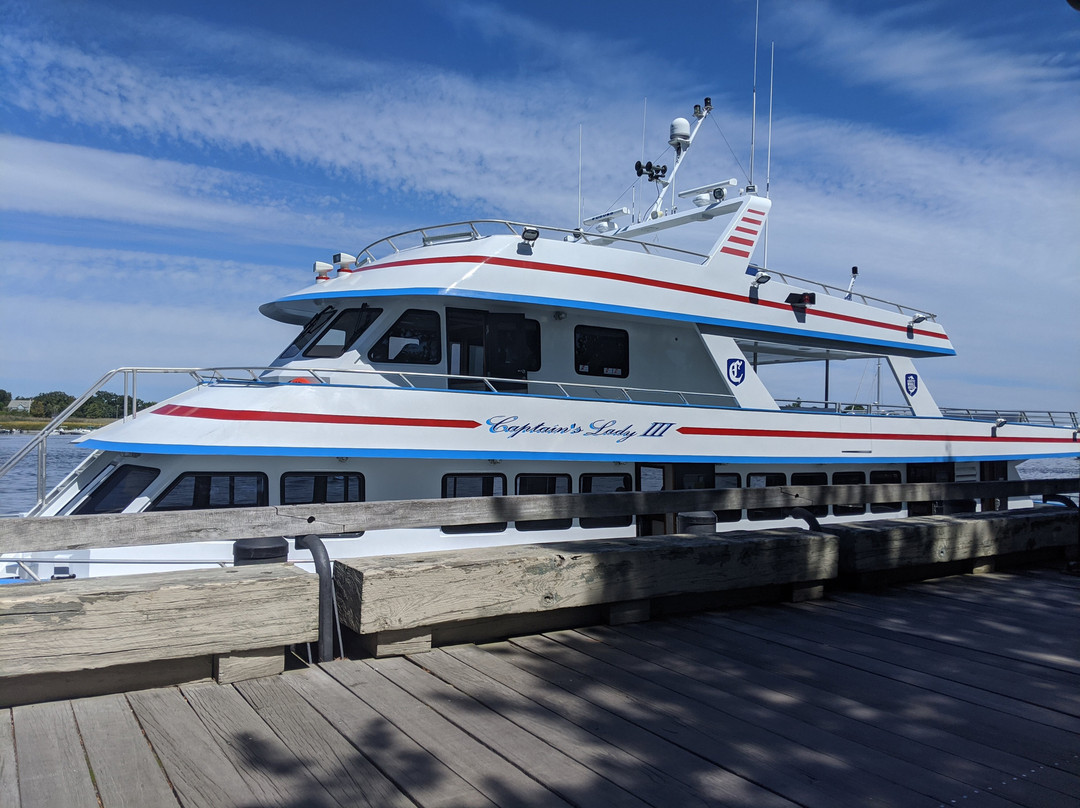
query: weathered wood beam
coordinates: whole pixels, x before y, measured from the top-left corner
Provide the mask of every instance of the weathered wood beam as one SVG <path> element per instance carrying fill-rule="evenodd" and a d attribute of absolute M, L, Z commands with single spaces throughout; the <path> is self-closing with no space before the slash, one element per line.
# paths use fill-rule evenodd
<path fill-rule="evenodd" d="M 792 507 L 814 505 L 996 498 L 1076 492 L 1080 486 L 1075 478 L 1062 479 L 961 483 L 920 483 L 836 486 L 804 486 L 595 494 L 543 495 L 388 501 L 140 513 L 29 518 L 0 520 L 0 553 L 31 552 L 210 541 L 231 541 L 237 538 L 315 534 L 329 535 L 395 528 L 412 528 L 492 522 L 711 510 Z"/>
<path fill-rule="evenodd" d="M 25 584 L 0 588 L 0 691 L 4 677 L 101 668 L 159 660 L 225 654 L 310 641 L 317 639 L 318 578 L 290 565 L 276 564 Z"/>
<path fill-rule="evenodd" d="M 837 576 L 838 546 L 834 536 L 792 528 L 707 536 L 682 535 L 612 540 L 583 540 L 551 544 L 453 550 L 420 554 L 340 560 L 334 566 L 341 622 L 359 634 L 370 637 L 369 646 L 376 654 L 410 653 L 430 647 L 432 626 L 598 605 L 613 605 L 615 622 L 644 618 L 649 599 L 688 594 L 826 581 Z"/>

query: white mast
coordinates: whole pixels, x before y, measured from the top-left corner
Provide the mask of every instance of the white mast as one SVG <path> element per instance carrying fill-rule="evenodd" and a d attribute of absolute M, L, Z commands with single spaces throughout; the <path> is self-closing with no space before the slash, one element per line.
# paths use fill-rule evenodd
<path fill-rule="evenodd" d="M 579 160 L 578 183 L 578 195 L 577 216 L 578 228 L 581 230 L 583 218 L 582 180 L 582 132 L 583 124 L 579 124 Z"/>
<path fill-rule="evenodd" d="M 753 187 L 754 181 L 755 142 L 756 136 L 756 84 L 757 68 L 758 46 L 758 18 L 760 6 L 760 0 L 757 0 L 755 10 L 755 30 L 754 47 L 753 70 L 752 93 L 752 123 L 751 146 L 749 177 L 749 185 Z"/>
<path fill-rule="evenodd" d="M 770 71 L 769 109 L 768 124 L 768 135 L 766 181 L 765 197 L 769 198 L 771 174 L 771 145 L 773 110 L 773 86 L 775 51 L 775 43 L 774 40 L 771 44 Z M 767 269 L 768 265 L 767 255 L 768 251 L 768 231 L 769 223 L 766 219 L 763 232 L 763 264 Z"/>

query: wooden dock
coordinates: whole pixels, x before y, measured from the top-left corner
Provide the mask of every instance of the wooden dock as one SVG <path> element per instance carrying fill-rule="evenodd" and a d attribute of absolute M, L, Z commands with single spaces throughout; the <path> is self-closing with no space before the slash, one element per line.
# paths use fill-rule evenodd
<path fill-rule="evenodd" d="M 1053 570 L 945 578 L 876 593 L 838 593 L 823 601 L 745 608 L 623 626 L 560 631 L 491 644 L 452 646 L 406 657 L 348 660 L 227 685 L 204 683 L 0 709 L 0 803 L 6 808 L 148 806 L 694 806 L 1046 806 L 1080 805 L 1080 579 Z"/>

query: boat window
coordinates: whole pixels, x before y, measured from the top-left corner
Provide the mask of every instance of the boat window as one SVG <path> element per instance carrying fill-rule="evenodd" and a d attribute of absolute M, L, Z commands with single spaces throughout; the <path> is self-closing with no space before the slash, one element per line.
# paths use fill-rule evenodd
<path fill-rule="evenodd" d="M 78 514 L 96 514 L 119 513 L 123 511 L 159 476 L 159 469 L 132 465 L 121 465 L 71 513 Z"/>
<path fill-rule="evenodd" d="M 369 361 L 382 363 L 427 364 L 437 364 L 441 362 L 441 338 L 439 314 L 435 311 L 411 309 L 403 313 L 373 346 L 369 352 Z"/>
<path fill-rule="evenodd" d="M 786 475 L 782 473 L 752 473 L 747 476 L 747 488 L 756 488 L 780 486 L 786 485 Z M 748 509 L 747 516 L 749 520 L 755 521 L 785 518 L 785 508 L 757 508 L 755 509 Z"/>
<path fill-rule="evenodd" d="M 944 483 L 953 482 L 955 478 L 955 468 L 953 462 L 943 462 L 939 463 L 908 463 L 907 468 L 907 483 Z M 947 513 L 946 502 L 938 499 L 938 501 L 914 501 L 908 502 L 908 516 L 937 515 Z"/>
<path fill-rule="evenodd" d="M 311 358 L 338 358 L 357 342 L 360 337 L 382 312 L 382 308 L 370 308 L 366 306 L 360 308 L 347 309 L 339 314 L 330 325 L 312 345 L 305 350 L 303 356 Z"/>
<path fill-rule="evenodd" d="M 833 485 L 862 485 L 866 483 L 866 476 L 865 472 L 859 471 L 847 471 L 845 472 L 834 472 L 832 476 Z M 834 515 L 857 515 L 865 513 L 865 505 L 860 504 L 858 505 L 833 505 L 833 511 Z"/>
<path fill-rule="evenodd" d="M 327 306 L 312 317 L 285 351 L 280 355 L 279 359 L 288 359 L 298 354 L 302 347 L 308 343 L 316 333 L 318 333 L 333 316 L 336 311 L 335 306 Z"/>
<path fill-rule="evenodd" d="M 900 484 L 902 481 L 902 476 L 900 470 L 876 470 L 870 472 L 870 484 Z M 902 507 L 902 502 L 882 502 L 870 504 L 870 509 L 872 513 L 898 512 Z"/>
<path fill-rule="evenodd" d="M 828 476 L 826 472 L 797 472 L 791 474 L 790 485 L 821 486 L 828 486 Z M 828 505 L 805 505 L 805 509 L 815 516 L 824 516 L 828 515 Z"/>
<path fill-rule="evenodd" d="M 627 331 L 593 326 L 580 325 L 575 328 L 575 370 L 580 375 L 599 376 L 619 378 L 627 378 L 629 371 L 629 340 Z"/>
<path fill-rule="evenodd" d="M 566 494 L 572 493 L 571 488 L 572 484 L 570 474 L 519 474 L 515 479 L 515 493 L 519 495 L 543 495 Z M 528 520 L 515 522 L 515 528 L 522 531 L 539 530 L 563 530 L 572 527 L 572 518 L 558 519 Z"/>
<path fill-rule="evenodd" d="M 718 489 L 741 488 L 741 476 L 736 473 L 716 473 L 714 480 L 714 487 Z M 738 522 L 742 517 L 742 509 L 729 509 L 725 510 L 715 511 L 718 522 Z"/>
<path fill-rule="evenodd" d="M 979 465 L 980 470 L 979 477 L 980 481 L 1003 481 L 1008 479 L 1008 462 L 1004 460 L 994 460 L 990 461 L 981 461 Z M 988 511 L 1008 509 L 1008 498 L 987 497 L 982 499 L 980 508 L 983 512 Z"/>
<path fill-rule="evenodd" d="M 217 472 L 187 472 L 178 477 L 148 510 L 157 511 L 262 506 L 268 505 L 268 482 L 266 474 L 255 472 L 239 473 Z"/>
<path fill-rule="evenodd" d="M 446 312 L 446 326 L 448 371 L 453 378 L 448 380 L 448 388 L 457 389 L 486 390 L 490 389 L 479 377 L 500 379 L 491 383 L 491 387 L 502 392 L 525 392 L 528 386 L 512 380 L 527 380 L 528 373 L 538 371 L 541 365 L 540 346 L 540 323 L 520 313 L 498 313 L 481 310 L 447 307 Z"/>
<path fill-rule="evenodd" d="M 632 491 L 632 482 L 630 474 L 582 474 L 579 478 L 579 493 L 612 493 Z M 631 525 L 633 521 L 633 514 L 628 514 L 624 516 L 584 517 L 579 518 L 579 525 L 583 528 L 599 528 L 626 527 Z"/>
<path fill-rule="evenodd" d="M 357 502 L 364 502 L 364 476 L 359 473 L 350 473 L 340 474 L 320 472 L 289 472 L 281 476 L 281 503 L 285 505 Z"/>
<path fill-rule="evenodd" d="M 448 474 L 443 477 L 442 490 L 443 498 L 494 496 L 503 496 L 506 492 L 506 477 L 501 474 Z M 493 522 L 480 524 L 442 526 L 443 533 L 465 533 L 498 532 L 506 530 L 507 522 Z"/>

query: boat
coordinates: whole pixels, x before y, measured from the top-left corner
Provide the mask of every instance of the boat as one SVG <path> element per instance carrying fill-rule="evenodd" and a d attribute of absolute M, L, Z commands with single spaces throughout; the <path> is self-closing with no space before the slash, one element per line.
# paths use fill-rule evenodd
<path fill-rule="evenodd" d="M 1017 464 L 1032 457 L 1071 457 L 1079 454 L 1077 414 L 940 408 L 917 361 L 956 355 L 945 329 L 929 311 L 870 297 L 853 289 L 821 284 L 751 261 L 766 229 L 772 201 L 752 184 L 725 178 L 679 191 L 676 178 L 713 106 L 708 98 L 669 127 L 671 166 L 637 162 L 635 174 L 655 189 L 656 200 L 643 212 L 617 207 L 567 228 L 496 219 L 462 221 L 411 230 L 314 264 L 310 284 L 260 307 L 263 315 L 297 327 L 297 335 L 274 360 L 260 367 L 185 369 L 198 381 L 193 388 L 78 439 L 95 452 L 29 512 L 31 517 L 405 499 L 791 485 L 842 485 L 1018 479 Z M 655 534 L 672 530 L 662 516 L 555 520 L 381 531 L 325 540 L 332 557 Z M 760 371 L 861 360 L 876 362 L 894 382 L 893 403 L 775 398 Z M 131 548 L 127 559 L 114 550 L 4 558 L 41 577 L 60 562 L 78 577 L 230 561 L 230 542 Z M 897 502 L 810 508 L 822 523 L 978 508 L 980 503 Z M 719 530 L 792 524 L 783 508 L 718 511 Z"/>

